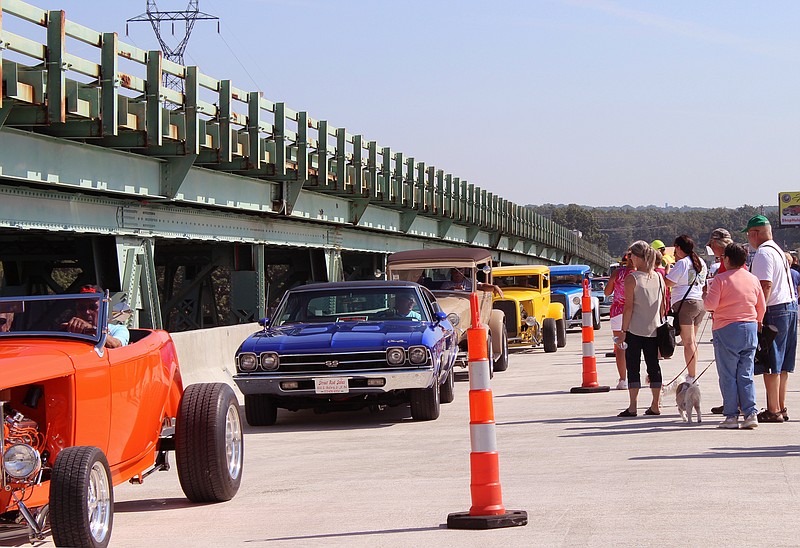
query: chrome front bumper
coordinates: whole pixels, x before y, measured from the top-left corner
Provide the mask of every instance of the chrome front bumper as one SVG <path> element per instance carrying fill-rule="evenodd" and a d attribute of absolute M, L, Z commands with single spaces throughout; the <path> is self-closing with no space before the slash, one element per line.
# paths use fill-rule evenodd
<path fill-rule="evenodd" d="M 349 394 L 355 394 L 386 393 L 391 391 L 424 388 L 428 388 L 433 384 L 434 370 L 430 368 L 425 369 L 405 369 L 374 371 L 344 371 L 333 373 L 315 374 L 287 374 L 258 372 L 234 375 L 233 379 L 243 394 L 263 394 L 281 396 L 304 396 L 317 395 L 314 389 L 301 389 L 283 390 L 280 385 L 283 381 L 294 381 L 298 382 L 309 381 L 319 378 L 384 379 L 384 386 L 350 387 Z"/>

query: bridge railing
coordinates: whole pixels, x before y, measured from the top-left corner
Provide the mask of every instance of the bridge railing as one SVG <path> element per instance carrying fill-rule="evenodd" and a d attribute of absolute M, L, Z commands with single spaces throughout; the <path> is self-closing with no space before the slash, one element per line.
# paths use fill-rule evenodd
<path fill-rule="evenodd" d="M 451 224 L 466 226 L 468 244 L 480 231 L 488 233 L 495 248 L 503 237 L 507 249 L 555 261 L 579 261 L 601 266 L 608 265 L 611 257 L 564 227 L 451 173 L 320 119 L 264 98 L 260 91 L 248 91 L 201 73 L 196 66 L 185 67 L 163 58 L 160 51 L 145 51 L 119 40 L 117 33 L 100 33 L 66 19 L 64 11 L 46 11 L 19 0 L 0 0 L 0 22 L 0 53 L 4 91 L 0 101 L 0 124 L 32 129 L 60 137 L 85 140 L 100 145 L 168 159 L 184 158 L 186 170 L 195 165 L 279 183 L 261 202 L 241 207 L 291 216 L 302 189 L 352 200 L 348 221 L 357 226 L 369 205 L 400 211 L 399 231 L 407 232 L 418 214 L 440 221 L 439 237 L 446 238 Z M 12 24 L 29 23 L 47 29 L 44 44 L 11 30 Z M 175 200 L 182 181 L 172 180 L 160 185 L 160 195 Z M 183 93 L 163 86 L 165 73 L 181 81 Z M 66 51 L 68 43 L 77 53 Z"/>

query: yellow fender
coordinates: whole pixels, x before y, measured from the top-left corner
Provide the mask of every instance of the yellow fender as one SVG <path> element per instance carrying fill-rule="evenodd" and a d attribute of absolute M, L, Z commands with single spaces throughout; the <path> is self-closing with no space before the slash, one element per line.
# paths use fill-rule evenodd
<path fill-rule="evenodd" d="M 555 319 L 556 320 L 564 319 L 564 308 L 562 304 L 557 302 L 551 302 L 548 308 L 546 317 Z"/>

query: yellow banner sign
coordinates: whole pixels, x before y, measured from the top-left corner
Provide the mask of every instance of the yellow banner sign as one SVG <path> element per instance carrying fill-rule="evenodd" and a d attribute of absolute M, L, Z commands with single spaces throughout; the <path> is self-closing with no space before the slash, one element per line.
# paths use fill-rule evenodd
<path fill-rule="evenodd" d="M 787 226 L 800 225 L 800 192 L 780 192 L 778 195 L 778 203 L 780 218 L 780 224 L 783 226 Z"/>

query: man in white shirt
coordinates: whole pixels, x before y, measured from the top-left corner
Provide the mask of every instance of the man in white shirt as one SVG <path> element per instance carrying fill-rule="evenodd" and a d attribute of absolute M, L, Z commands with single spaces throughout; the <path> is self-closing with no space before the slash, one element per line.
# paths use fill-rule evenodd
<path fill-rule="evenodd" d="M 797 297 L 792 286 L 788 263 L 782 249 L 773 241 L 771 226 L 768 219 L 760 214 L 750 219 L 745 230 L 749 243 L 756 251 L 750 268 L 752 273 L 759 279 L 766 299 L 767 310 L 762 323 L 776 327 L 777 331 L 772 350 L 775 357 L 775 364 L 756 364 L 756 373 L 763 372 L 767 399 L 767 409 L 758 415 L 759 422 L 784 422 L 788 417 L 785 401 L 789 373 L 794 372 L 797 340 Z"/>

